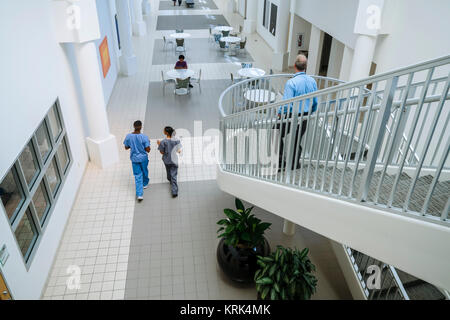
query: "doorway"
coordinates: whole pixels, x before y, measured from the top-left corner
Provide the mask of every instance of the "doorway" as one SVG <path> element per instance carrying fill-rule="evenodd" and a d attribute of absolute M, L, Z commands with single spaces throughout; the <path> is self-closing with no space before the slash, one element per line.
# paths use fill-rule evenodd
<path fill-rule="evenodd" d="M 8 288 L 1 272 L 0 273 L 0 300 L 12 300 L 12 298 L 11 296 Z"/>
<path fill-rule="evenodd" d="M 332 42 L 332 36 L 327 33 L 324 32 L 323 42 L 319 68 L 319 73 L 318 71 L 319 76 L 327 76 L 328 71 L 328 67 L 331 50 Z"/>

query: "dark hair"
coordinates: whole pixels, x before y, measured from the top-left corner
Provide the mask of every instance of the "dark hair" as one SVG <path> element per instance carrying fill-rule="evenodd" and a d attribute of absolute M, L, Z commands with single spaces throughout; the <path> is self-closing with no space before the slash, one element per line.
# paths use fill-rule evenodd
<path fill-rule="evenodd" d="M 142 122 L 140 120 L 136 120 L 138 121 L 135 121 L 133 125 L 134 125 L 134 128 L 141 128 L 142 126 Z"/>
<path fill-rule="evenodd" d="M 296 61 L 295 64 L 296 68 L 300 71 L 306 71 L 307 67 L 307 61 Z"/>
<path fill-rule="evenodd" d="M 179 59 L 183 59 L 184 61 L 185 57 L 184 55 L 180 55 L 179 58 Z"/>
<path fill-rule="evenodd" d="M 175 134 L 175 130 L 171 127 L 170 126 L 166 126 L 164 129 L 164 131 L 167 135 L 171 137 Z"/>

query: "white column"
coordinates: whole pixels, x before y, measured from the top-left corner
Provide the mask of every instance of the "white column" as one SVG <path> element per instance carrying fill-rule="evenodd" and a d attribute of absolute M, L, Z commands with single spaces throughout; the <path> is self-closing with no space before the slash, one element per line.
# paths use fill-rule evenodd
<path fill-rule="evenodd" d="M 307 73 L 311 75 L 317 75 L 319 70 L 320 60 L 322 51 L 323 39 L 324 33 L 318 28 L 314 25 L 311 25 L 311 30 L 310 41 L 309 45 L 308 58 Z"/>
<path fill-rule="evenodd" d="M 142 0 L 132 0 L 132 8 L 133 14 L 132 16 L 134 20 L 133 21 L 133 34 L 136 36 L 144 36 L 146 33 L 146 24 L 143 20 L 142 5 Z"/>
<path fill-rule="evenodd" d="M 149 0 L 143 0 L 142 3 L 142 9 L 143 15 L 149 15 L 151 10 L 150 9 L 150 4 Z"/>
<path fill-rule="evenodd" d="M 272 62 L 272 66 L 274 70 L 282 71 L 286 69 L 288 65 L 288 60 L 289 54 L 287 49 L 289 32 L 289 20 L 285 17 L 289 17 L 290 9 L 290 0 L 283 0 L 278 7 L 276 29 L 275 33 L 276 43 L 273 56 Z"/>
<path fill-rule="evenodd" d="M 333 37 L 330 51 L 330 55 L 328 65 L 328 70 L 327 75 L 328 77 L 337 79 L 340 75 L 341 65 L 343 57 L 344 51 L 344 44 L 343 44 L 334 38 Z"/>
<path fill-rule="evenodd" d="M 246 33 L 250 34 L 256 32 L 257 19 L 258 5 L 258 0 L 247 0 L 246 14 L 246 18 L 244 21 L 244 26 L 243 31 Z"/>
<path fill-rule="evenodd" d="M 236 9 L 236 4 L 235 0 L 228 0 L 227 7 L 228 12 L 230 13 L 234 13 Z"/>
<path fill-rule="evenodd" d="M 295 234 L 295 230 L 296 226 L 294 223 L 286 219 L 284 219 L 283 232 L 285 235 L 292 236 Z"/>
<path fill-rule="evenodd" d="M 89 136 L 87 139 L 87 144 L 90 160 L 100 168 L 104 168 L 119 161 L 116 137 L 110 133 L 103 91 L 101 75 L 98 58 L 97 47 L 94 41 L 87 42 L 79 43 L 74 44 L 76 58 L 85 108 L 88 122 Z"/>
<path fill-rule="evenodd" d="M 115 0 L 116 5 L 118 17 L 119 35 L 120 38 L 121 48 L 120 67 L 121 73 L 127 76 L 135 74 L 137 70 L 137 59 L 134 53 L 131 34 L 131 27 L 129 15 L 129 2 L 122 0 Z"/>
<path fill-rule="evenodd" d="M 339 79 L 344 81 L 348 81 L 349 79 L 351 68 L 353 57 L 353 49 L 347 46 L 344 46 L 344 48 L 341 66 L 340 72 Z"/>
<path fill-rule="evenodd" d="M 288 65 L 289 67 L 289 62 L 292 58 L 292 48 L 295 44 L 293 43 L 297 40 L 294 40 L 294 32 L 297 30 L 294 30 L 295 22 L 295 11 L 296 3 L 295 1 L 291 1 L 290 14 L 288 40 L 288 45 L 287 49 L 288 53 Z"/>
<path fill-rule="evenodd" d="M 384 5 L 384 0 L 359 0 L 358 8 L 354 28 L 354 33 L 358 35 L 355 45 L 353 56 L 353 60 L 349 78 L 350 81 L 362 79 L 369 76 L 371 66 L 377 41 L 378 34 L 381 29 L 382 14 Z"/>
<path fill-rule="evenodd" d="M 352 65 L 349 78 L 349 81 L 359 80 L 368 77 L 369 75 L 377 40 L 377 37 L 373 36 L 359 34 L 357 38 L 354 51 Z"/>

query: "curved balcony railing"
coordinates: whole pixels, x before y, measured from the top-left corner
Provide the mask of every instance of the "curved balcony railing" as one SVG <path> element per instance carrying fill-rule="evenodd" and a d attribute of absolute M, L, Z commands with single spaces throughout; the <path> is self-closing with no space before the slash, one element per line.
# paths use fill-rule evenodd
<path fill-rule="evenodd" d="M 254 108 L 261 105 L 281 101 L 283 97 L 285 85 L 288 80 L 293 77 L 294 74 L 277 74 L 247 79 L 239 80 L 234 84 L 226 89 L 221 95 L 219 101 L 219 107 L 222 117 L 224 117 Z M 345 82 L 336 79 L 318 76 L 312 76 L 316 81 L 318 89 L 325 89 Z"/>
<path fill-rule="evenodd" d="M 440 58 L 347 84 L 332 78 L 315 77 L 319 88 L 316 92 L 283 101 L 282 97 L 285 83 L 293 75 L 274 75 L 246 80 L 233 85 L 223 92 L 219 101 L 223 139 L 220 160 L 221 170 L 296 188 L 313 191 L 365 205 L 372 205 L 384 210 L 448 226 L 450 185 L 450 132 L 449 128 L 450 110 L 449 82 L 450 78 L 450 55 Z M 298 114 L 304 104 L 317 98 L 317 111 L 311 114 Z M 279 114 L 279 108 L 291 105 L 293 112 Z M 295 168 L 299 162 L 300 168 Z"/>

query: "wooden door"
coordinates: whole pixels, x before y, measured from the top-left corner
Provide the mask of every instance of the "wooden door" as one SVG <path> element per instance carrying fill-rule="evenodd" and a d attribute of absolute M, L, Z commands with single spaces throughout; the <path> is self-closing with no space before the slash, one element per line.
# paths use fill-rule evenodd
<path fill-rule="evenodd" d="M 7 287 L 2 274 L 0 272 L 0 300 L 12 300 L 10 293 Z"/>

